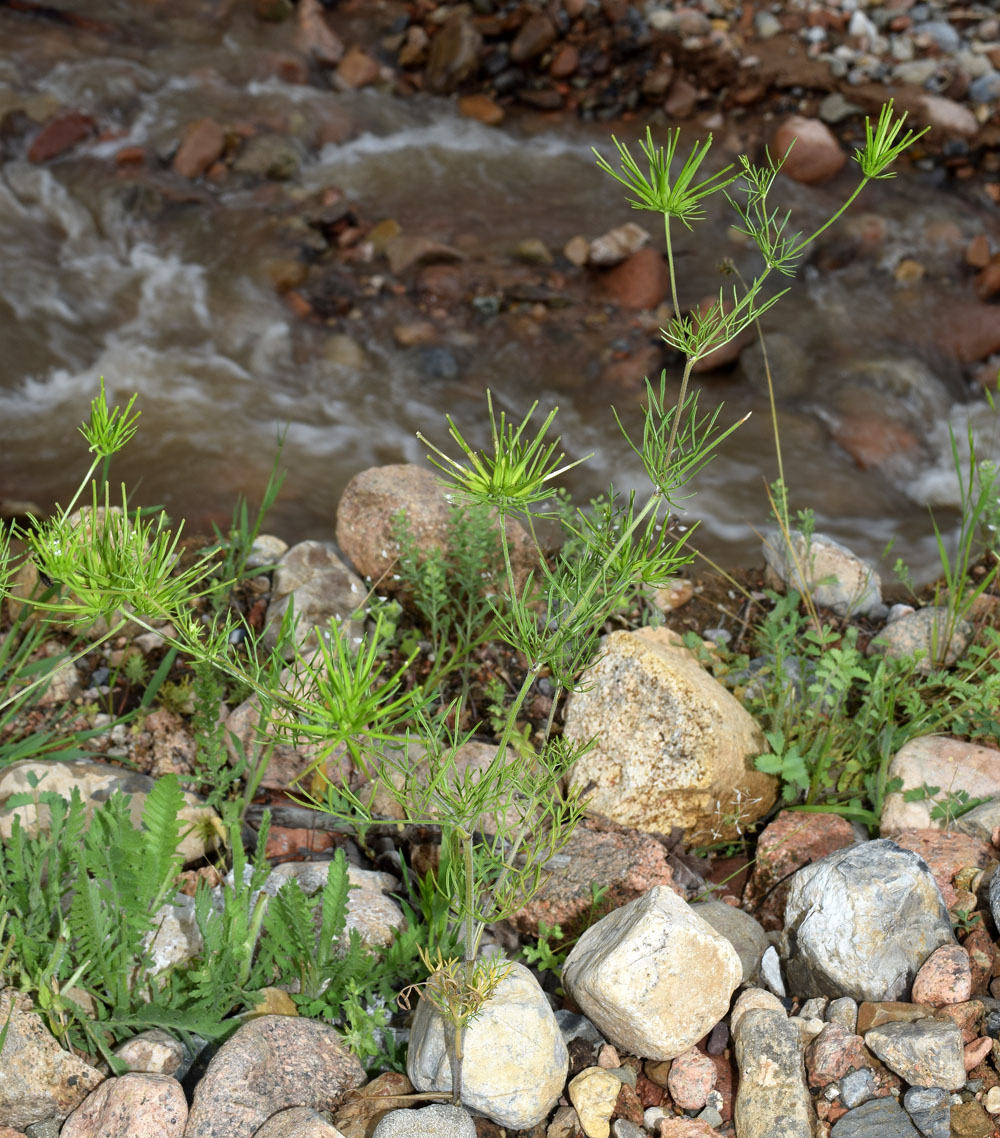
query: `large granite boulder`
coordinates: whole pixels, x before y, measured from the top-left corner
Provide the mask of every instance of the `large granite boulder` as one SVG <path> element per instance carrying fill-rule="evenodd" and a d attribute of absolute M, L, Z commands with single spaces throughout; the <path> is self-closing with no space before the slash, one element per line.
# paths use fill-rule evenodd
<path fill-rule="evenodd" d="M 575 744 L 594 739 L 593 748 L 572 768 L 570 789 L 586 790 L 588 807 L 598 814 L 641 831 L 669 833 L 674 826 L 682 827 L 689 844 L 737 837 L 739 831 L 767 812 L 776 800 L 777 781 L 754 768 L 754 759 L 767 749 L 761 730 L 739 702 L 663 629 L 644 629 L 637 632 L 614 631 L 604 641 L 604 654 L 582 677 L 581 690 L 571 697 L 566 711 L 565 736 Z"/>

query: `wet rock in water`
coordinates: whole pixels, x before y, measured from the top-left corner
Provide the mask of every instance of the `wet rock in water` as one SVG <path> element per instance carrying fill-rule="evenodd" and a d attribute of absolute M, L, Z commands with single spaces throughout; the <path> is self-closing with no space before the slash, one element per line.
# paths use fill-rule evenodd
<path fill-rule="evenodd" d="M 796 115 L 785 120 L 776 131 L 769 146 L 770 153 L 776 161 L 785 156 L 781 172 L 799 183 L 814 184 L 829 180 L 839 172 L 846 162 L 847 157 L 836 138 L 823 121 Z"/>
<path fill-rule="evenodd" d="M 436 343 L 440 337 L 440 333 L 436 325 L 429 321 L 415 321 L 397 325 L 393 329 L 393 339 L 398 347 L 405 348 L 430 345 Z"/>
<path fill-rule="evenodd" d="M 568 1068 L 568 1053 L 553 1012 L 536 980 L 525 966 L 513 962 L 508 973 L 465 1031 L 462 1076 L 462 1102 L 506 1128 L 529 1129 L 547 1116 L 563 1091 Z M 418 1091 L 450 1091 L 452 1083 L 446 1043 L 447 1028 L 440 1014 L 422 997 L 414 1016 L 407 1059 L 407 1074 Z"/>
<path fill-rule="evenodd" d="M 344 1046 L 336 1030 L 320 1022 L 285 1016 L 261 1016 L 245 1022 L 218 1050 L 196 1087 L 184 1138 L 250 1138 L 265 1121 L 278 1111 L 291 1106 L 307 1106 L 319 1111 L 333 1111 L 351 1089 L 365 1082 L 365 1073 L 359 1062 Z"/>
<path fill-rule="evenodd" d="M 456 248 L 423 236 L 401 235 L 390 238 L 385 244 L 385 254 L 389 262 L 389 268 L 393 274 L 398 274 L 415 265 L 424 265 L 459 261 L 464 259 L 464 254 Z"/>
<path fill-rule="evenodd" d="M 292 1107 L 273 1114 L 254 1134 L 252 1138 L 344 1138 L 344 1135 L 318 1112 L 308 1107 Z"/>
<path fill-rule="evenodd" d="M 71 1052 L 62 1050 L 47 1029 L 41 1016 L 33 1010 L 32 1000 L 8 987 L 0 992 L 0 1023 L 7 1025 L 4 1047 L 0 1051 L 0 1119 L 7 1125 L 19 1129 L 51 1120 L 58 1123 L 67 1117 L 105 1077 Z"/>
<path fill-rule="evenodd" d="M 339 559 L 331 543 L 305 541 L 291 548 L 281 559 L 275 571 L 270 602 L 265 617 L 264 645 L 269 649 L 276 647 L 282 623 L 290 606 L 294 606 L 294 614 L 297 620 L 293 636 L 295 644 L 304 649 L 313 640 L 318 630 L 326 629 L 334 619 L 348 636 L 359 636 L 363 631 L 363 619 L 356 616 L 365 599 L 366 591 L 362 581 Z M 290 646 L 286 652 L 286 659 L 292 655 Z"/>
<path fill-rule="evenodd" d="M 330 363 L 357 372 L 363 371 L 370 365 L 370 358 L 367 352 L 359 342 L 346 334 L 337 333 L 328 337 L 323 346 L 323 356 Z"/>
<path fill-rule="evenodd" d="M 27 759 L 10 764 L 0 774 L 0 838 L 10 839 L 14 816 L 19 817 L 21 825 L 30 835 L 48 828 L 49 808 L 43 803 L 7 808 L 3 805 L 14 794 L 30 793 L 36 779 L 41 789 L 55 792 L 68 801 L 77 789 L 84 804 L 87 820 L 117 790 L 131 797 L 129 810 L 133 826 L 140 827 L 147 795 L 156 781 L 146 775 L 113 764 L 87 760 L 62 761 Z M 178 816 L 184 823 L 178 849 L 185 863 L 203 858 L 214 848 L 214 828 L 219 822 L 217 814 L 192 793 L 184 792 L 185 803 Z"/>
<path fill-rule="evenodd" d="M 673 1060 L 668 1077 L 668 1089 L 673 1102 L 683 1110 L 687 1111 L 704 1109 L 710 1093 L 716 1086 L 717 1074 L 715 1063 L 703 1052 L 693 1047 L 684 1052 Z"/>
<path fill-rule="evenodd" d="M 883 653 L 892 659 L 915 659 L 917 671 L 926 675 L 941 667 L 951 667 L 962 657 L 975 631 L 970 622 L 960 619 L 946 607 L 930 606 L 904 615 L 888 623 L 870 643 L 869 654 Z"/>
<path fill-rule="evenodd" d="M 461 97 L 458 102 L 458 111 L 463 117 L 470 118 L 483 124 L 493 126 L 498 125 L 505 119 L 505 112 L 502 107 L 485 94 L 474 94 Z"/>
<path fill-rule="evenodd" d="M 642 1058 L 671 1059 L 687 1050 L 723 1017 L 742 975 L 742 965 L 734 948 L 672 891 L 661 886 L 608 915 L 585 931 L 572 949 L 563 969 L 563 984 L 584 1013 L 612 1043 Z"/>
<path fill-rule="evenodd" d="M 921 1133 L 912 1124 L 907 1114 L 893 1097 L 873 1099 L 850 1110 L 835 1123 L 830 1132 L 831 1138 L 921 1138 Z"/>
<path fill-rule="evenodd" d="M 947 1090 L 956 1090 L 965 1084 L 966 1078 L 961 1030 L 954 1022 L 933 1018 L 924 1018 L 911 1022 L 888 1023 L 869 1029 L 864 1036 L 866 1046 L 895 1073 L 911 1086 L 941 1087 Z"/>
<path fill-rule="evenodd" d="M 789 334 L 778 332 L 768 334 L 766 347 L 772 385 L 777 399 L 791 398 L 803 394 L 813 382 L 811 359 L 804 346 Z M 767 374 L 764 361 L 764 350 L 756 338 L 740 352 L 739 359 L 740 368 L 757 392 L 767 392 Z"/>
<path fill-rule="evenodd" d="M 382 1117 L 372 1134 L 372 1138 L 475 1138 L 477 1130 L 472 1118 L 464 1109 L 448 1104 L 432 1104 L 421 1108 L 391 1111 Z"/>
<path fill-rule="evenodd" d="M 225 135 L 220 125 L 213 119 L 205 117 L 191 123 L 187 126 L 173 161 L 173 169 L 182 176 L 189 179 L 199 178 L 221 157 L 225 144 Z"/>
<path fill-rule="evenodd" d="M 990 840 L 993 824 L 976 825 L 977 811 L 971 811 L 957 819 L 950 819 L 946 803 L 962 798 L 1000 799 L 1000 751 L 974 743 L 937 736 L 924 736 L 912 739 L 901 747 L 892 758 L 887 774 L 889 780 L 902 779 L 899 789 L 886 796 L 880 823 L 880 835 L 891 836 L 905 830 L 943 829 L 948 823 L 978 838 Z M 925 786 L 939 788 L 935 795 L 917 801 L 906 801 L 905 794 Z M 989 803 L 976 810 L 994 810 Z"/>
<path fill-rule="evenodd" d="M 423 377 L 429 380 L 448 380 L 455 379 L 460 373 L 459 365 L 454 354 L 449 348 L 442 346 L 421 346 L 417 352 L 417 357 L 420 371 Z"/>
<path fill-rule="evenodd" d="M 908 997 L 917 969 L 938 946 L 955 943 L 951 924 L 937 885 L 923 860 L 886 839 L 856 844 L 799 870 L 792 880 L 788 898 L 782 948 L 791 989 L 801 995 L 849 996 L 861 1000 L 895 1000 Z"/>
<path fill-rule="evenodd" d="M 935 337 L 939 348 L 953 355 L 961 362 L 977 362 L 1000 351 L 1000 306 L 985 302 L 972 303 L 945 299 L 937 307 L 938 322 Z"/>
<path fill-rule="evenodd" d="M 336 66 L 345 55 L 344 45 L 326 22 L 323 7 L 320 0 L 299 0 L 297 13 L 298 17 L 298 26 L 295 43 L 299 51 L 312 58 L 321 65 L 331 67 Z"/>
<path fill-rule="evenodd" d="M 891 477 L 904 478 L 914 462 L 918 461 L 920 441 L 916 433 L 899 423 L 888 419 L 878 418 L 867 412 L 856 415 L 840 413 L 829 425 L 832 438 L 855 462 L 862 470 L 881 469 Z"/>
<path fill-rule="evenodd" d="M 431 42 L 424 77 L 426 88 L 433 93 L 444 94 L 451 92 L 460 84 L 478 71 L 483 37 L 464 11 L 458 10 L 449 18 Z"/>
<path fill-rule="evenodd" d="M 582 261 L 572 258 L 573 263 L 581 264 L 588 262 L 596 267 L 609 268 L 619 264 L 644 247 L 650 240 L 650 232 L 632 221 L 611 230 L 590 242 L 588 254 Z"/>
<path fill-rule="evenodd" d="M 94 135 L 96 131 L 96 122 L 91 116 L 76 110 L 64 110 L 47 120 L 28 148 L 28 160 L 34 163 L 44 163 L 67 152 Z"/>
<path fill-rule="evenodd" d="M 809 593 L 817 606 L 830 608 L 841 616 L 869 613 L 882 605 L 880 578 L 876 571 L 856 556 L 845 546 L 824 534 L 814 534 L 808 539 L 799 531 L 791 530 L 789 543 L 779 529 L 771 529 L 764 534 L 763 553 L 767 566 L 778 583 L 801 593 Z"/>
<path fill-rule="evenodd" d="M 797 1026 L 780 1013 L 755 1007 L 742 1015 L 733 1030 L 736 1060 L 739 1068 L 739 1083 L 734 1109 L 734 1121 L 739 1138 L 812 1138 L 815 1113 L 804 1078 L 802 1037 Z"/>
<path fill-rule="evenodd" d="M 776 780 L 751 768 L 751 759 L 765 748 L 760 729 L 738 701 L 662 630 L 645 629 L 639 632 L 614 631 L 604 640 L 605 653 L 585 674 L 586 689 L 572 695 L 566 710 L 565 735 L 569 742 L 598 741 L 575 765 L 570 776 L 570 788 L 587 791 L 589 807 L 616 822 L 649 832 L 669 832 L 675 825 L 683 828 L 689 843 L 735 836 L 737 828 L 726 818 L 738 809 L 743 827 L 768 811 L 776 796 Z"/>
<path fill-rule="evenodd" d="M 818 861 L 837 850 L 855 844 L 858 836 L 849 822 L 842 816 L 831 814 L 808 814 L 783 810 L 765 828 L 759 836 L 754 866 L 744 892 L 744 903 L 748 911 L 761 920 L 768 917 L 774 918 L 782 924 L 792 873 L 806 864 Z"/>
<path fill-rule="evenodd" d="M 767 934 L 758 922 L 749 913 L 720 901 L 708 901 L 692 904 L 692 911 L 728 940 L 736 950 L 740 958 L 743 972 L 742 984 L 755 983 L 759 977 L 761 959 L 769 945 Z"/>
<path fill-rule="evenodd" d="M 632 254 L 624 262 L 600 276 L 600 291 L 613 303 L 625 308 L 636 309 L 652 309 L 657 307 L 668 294 L 670 285 L 669 272 L 666 262 L 659 252 L 652 248 L 643 248 Z"/>
<path fill-rule="evenodd" d="M 298 175 L 302 159 L 302 149 L 295 139 L 284 135 L 272 134 L 260 134 L 248 139 L 232 166 L 234 172 L 277 181 L 290 181 Z"/>
<path fill-rule="evenodd" d="M 512 924 L 523 933 L 537 935 L 540 922 L 553 926 L 558 924 L 567 938 L 577 937 L 593 908 L 592 882 L 607 882 L 609 886 L 602 904 L 607 908 L 619 907 L 635 900 L 657 884 L 674 888 L 673 873 L 663 843 L 650 835 L 628 829 L 603 831 L 597 822 L 584 821 L 574 832 L 567 844 L 549 866 L 545 882 L 525 907 L 511 918 Z"/>
<path fill-rule="evenodd" d="M 336 68 L 333 80 L 335 86 L 343 90 L 359 89 L 376 83 L 380 79 L 381 71 L 380 64 L 361 48 L 355 45 L 350 48 Z"/>
<path fill-rule="evenodd" d="M 120 1077 L 107 1079 L 91 1093 L 67 1120 L 60 1132 L 61 1138 L 176 1138 L 182 1138 L 188 1116 L 188 1107 L 183 1088 L 177 1080 L 167 1075 L 129 1073 Z"/>

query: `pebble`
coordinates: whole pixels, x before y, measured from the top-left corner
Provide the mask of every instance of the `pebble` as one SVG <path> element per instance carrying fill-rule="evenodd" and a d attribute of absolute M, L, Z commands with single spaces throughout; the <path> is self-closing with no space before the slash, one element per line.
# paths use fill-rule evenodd
<path fill-rule="evenodd" d="M 921 1138 L 920 1132 L 914 1127 L 906 1113 L 894 1098 L 876 1098 L 850 1110 L 835 1123 L 830 1132 L 830 1138 Z"/>
<path fill-rule="evenodd" d="M 622 1085 L 620 1080 L 604 1068 L 594 1066 L 584 1069 L 570 1081 L 567 1090 L 569 1099 L 577 1113 L 581 1126 L 588 1138 L 610 1138 L 610 1121 Z"/>
<path fill-rule="evenodd" d="M 667 1088 L 675 1104 L 683 1110 L 690 1111 L 700 1110 L 707 1104 L 709 1093 L 716 1087 L 717 1071 L 715 1063 L 706 1055 L 696 1048 L 692 1048 L 673 1059 L 667 1083 Z"/>
<path fill-rule="evenodd" d="M 746 1011 L 734 1029 L 735 1055 L 739 1070 L 739 1083 L 734 1109 L 734 1121 L 739 1138 L 813 1138 L 814 1108 L 804 1078 L 802 1042 L 798 1028 L 781 1013 L 760 1008 Z"/>
<path fill-rule="evenodd" d="M 972 995 L 972 974 L 968 952 L 960 945 L 943 945 L 932 953 L 920 968 L 914 980 L 912 998 L 914 1003 L 936 1006 L 966 1002 Z"/>
<path fill-rule="evenodd" d="M 865 1032 L 865 1044 L 893 1071 L 911 1086 L 930 1087 L 942 1087 L 950 1091 L 965 1085 L 966 1075 L 961 1031 L 955 1023 L 927 1018 L 910 1023 L 888 1023 Z"/>
<path fill-rule="evenodd" d="M 432 1104 L 416 1109 L 394 1110 L 384 1115 L 379 1121 L 372 1134 L 372 1138 L 476 1138 L 477 1130 L 472 1118 L 465 1109 L 449 1104 Z"/>

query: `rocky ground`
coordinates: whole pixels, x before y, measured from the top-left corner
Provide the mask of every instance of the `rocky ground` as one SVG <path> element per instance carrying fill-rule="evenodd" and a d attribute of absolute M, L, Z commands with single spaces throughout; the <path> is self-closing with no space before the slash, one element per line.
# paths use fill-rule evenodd
<path fill-rule="evenodd" d="M 116 1077 L 56 1045 L 28 1000 L 9 989 L 0 996 L 7 1037 L 0 1059 L 0 1124 L 3 1138 L 169 1135 L 280 1138 L 525 1134 L 537 1138 L 663 1138 L 854 1136 L 992 1137 L 1000 1111 L 1000 961 L 995 938 L 1000 919 L 998 751 L 958 740 L 929 736 L 911 740 L 891 761 L 901 787 L 888 797 L 877 841 L 837 814 L 778 810 L 776 780 L 746 767 L 746 755 L 762 747 L 759 729 L 741 705 L 678 642 L 670 628 L 611 631 L 589 684 L 560 717 L 565 735 L 599 739 L 580 771 L 596 806 L 563 854 L 543 892 L 508 925 L 491 930 L 491 951 L 511 950 L 555 921 L 575 940 L 556 989 L 552 979 L 518 962 L 467 1034 L 462 1110 L 405 1096 L 442 1090 L 449 1075 L 441 1023 L 424 1003 L 407 1025 L 407 1075 L 388 1072 L 371 1081 L 328 1024 L 296 1016 L 286 993 L 271 989 L 262 1010 L 193 1067 L 186 1047 L 161 1031 L 145 1032 L 117 1048 L 132 1072 Z M 391 517 L 404 506 L 425 543 L 441 539 L 445 510 L 433 475 L 421 468 L 399 466 L 365 471 L 344 491 L 337 537 L 351 564 L 323 543 L 260 542 L 259 556 L 280 561 L 276 573 L 253 576 L 239 603 L 264 627 L 293 597 L 304 631 L 343 610 L 384 561 Z M 402 920 L 393 852 L 401 843 L 413 865 L 434 855 L 428 827 L 388 828 L 365 845 L 388 855 L 372 867 L 356 845 L 287 798 L 288 785 L 311 762 L 311 752 L 284 745 L 275 752 L 258 801 L 275 809 L 267 852 L 275 867 L 267 894 L 293 874 L 307 890 L 321 885 L 323 859 L 339 844 L 353 859 L 350 923 L 373 945 L 384 944 Z M 159 708 L 140 724 L 94 740 L 93 760 L 65 763 L 24 759 L 0 775 L 0 803 L 45 774 L 49 788 L 103 802 L 115 786 L 142 797 L 158 774 L 191 772 L 195 745 L 184 713 Z M 885 604 L 876 574 L 841 547 L 816 536 L 812 592 L 832 621 L 858 621 L 886 652 L 904 655 L 935 644 L 943 610 Z M 658 600 L 674 627 L 714 631 L 734 600 L 726 587 L 681 582 Z M 108 668 L 88 662 L 63 670 L 48 699 L 81 706 L 110 697 Z M 191 897 L 182 895 L 162 918 L 157 950 L 176 962 L 198 952 Z M 902 791 L 932 782 L 984 800 L 955 823 L 932 816 L 933 801 L 907 799 Z M 712 862 L 689 855 L 690 844 L 727 839 L 743 856 Z M 793 574 L 774 535 L 765 551 L 772 583 Z M 187 863 L 203 867 L 212 827 L 201 825 Z M 232 709 L 227 726 L 237 735 L 248 731 L 250 704 Z M 740 832 L 765 821 L 750 862 Z M 26 820 L 34 807 L 10 804 L 0 815 L 5 835 L 15 810 Z M 996 598 L 985 596 L 974 620 L 992 622 Z M 608 887 L 594 913 L 592 882 Z M 977 632 L 971 622 L 955 630 L 963 641 Z M 157 637 L 138 642 L 156 660 Z M 113 690 L 128 700 L 128 683 L 120 676 Z M 105 654 L 119 664 L 126 640 Z"/>
<path fill-rule="evenodd" d="M 579 830 L 557 882 L 495 939 L 507 947 L 557 919 L 568 933 L 581 929 L 593 880 L 607 884 L 609 913 L 580 938 L 567 964 L 559 997 L 519 965 L 497 1009 L 469 1034 L 466 1081 L 472 1116 L 439 1106 L 405 1114 L 387 1108 L 420 1106 L 399 1096 L 441 1085 L 443 1043 L 429 1019 L 412 1024 L 410 1078 L 389 1072 L 371 1082 L 328 1025 L 282 1014 L 250 1019 L 199 1071 L 178 1043 L 155 1033 L 122 1045 L 133 1073 L 117 1079 L 57 1047 L 22 997 L 0 994 L 0 1022 L 9 1023 L 0 1062 L 0 1138 L 164 1135 L 297 1138 L 400 1134 L 614 1138 L 805 1137 L 987 1138 L 1000 1132 L 1000 961 L 995 940 L 1000 920 L 997 753 L 959 741 L 931 738 L 894 757 L 894 770 L 910 789 L 932 781 L 991 800 L 946 830 L 924 803 L 896 798 L 878 841 L 867 841 L 841 816 L 776 811 L 774 780 L 745 787 L 727 766 L 712 787 L 746 794 L 747 821 L 768 817 L 753 860 L 695 860 L 687 848 L 718 824 L 719 798 L 701 794 L 700 814 L 679 817 L 641 780 L 627 818 L 616 818 L 613 799 Z M 463 112 L 481 121 L 650 118 L 720 129 L 734 121 L 751 144 L 799 136 L 790 175 L 811 183 L 836 173 L 887 95 L 934 130 L 911 160 L 1000 203 L 1000 24 L 987 4 L 818 2 L 769 7 L 710 0 L 682 9 L 569 0 L 561 5 L 341 4 L 326 10 L 313 0 L 257 0 L 256 17 L 296 27 L 298 50 L 273 53 L 274 72 L 294 81 L 455 95 Z M 638 324 L 634 340 L 605 365 L 627 385 L 658 368 L 657 309 L 666 295 L 663 260 L 634 235 L 618 233 L 609 256 L 592 240 L 555 250 L 531 244 L 515 265 L 471 263 L 460 251 L 367 219 L 334 190 L 308 206 L 297 225 L 298 252 L 275 267 L 274 284 L 303 321 L 337 321 L 371 289 L 399 298 L 391 317 L 399 344 L 435 349 L 460 300 L 518 318 L 558 320 L 567 301 L 579 313 L 611 296 Z M 136 778 L 191 770 L 193 735 L 182 712 L 158 710 L 137 734 L 120 732 L 68 779 L 98 801 L 121 779 L 121 759 L 136 763 L 129 790 L 149 789 Z M 281 180 L 282 147 L 203 118 L 190 124 L 165 163 L 201 193 L 243 176 Z M 1000 352 L 1000 261 L 987 239 L 953 250 L 968 277 L 968 304 L 945 320 L 960 355 L 987 380 Z M 624 669 L 639 668 L 646 695 L 683 690 L 686 707 L 720 707 L 721 693 L 672 646 L 620 629 L 607 661 L 609 690 Z M 284 793 L 304 758 L 288 752 L 273 766 L 261 801 L 276 811 L 267 855 L 304 872 L 343 839 L 297 810 Z M 44 122 L 4 118 L 2 146 L 40 163 L 68 152 L 102 125 L 68 108 Z M 669 623 L 703 634 L 735 598 L 717 580 L 675 595 Z M 358 867 L 355 922 L 375 940 L 399 918 L 377 866 Z M 581 732 L 600 719 L 609 747 L 628 748 L 650 718 L 648 702 L 630 723 L 622 706 L 580 706 Z M 326 547 L 297 552 L 312 567 L 320 620 L 333 592 L 359 579 Z M 8 0 L 2 8 L 100 35 L 99 21 Z M 81 669 L 52 699 L 105 698 L 108 676 Z M 244 598 L 251 621 L 263 626 L 277 583 L 259 578 Z M 117 152 L 123 174 L 161 161 L 141 149 Z M 891 615 L 880 594 L 861 620 L 873 636 Z M 860 229 L 829 257 L 853 254 L 880 236 Z M 28 787 L 24 768 L 2 775 L 0 800 Z M 896 611 L 893 626 L 913 615 L 926 645 L 937 617 Z M 753 731 L 736 706 L 725 738 Z M 364 553 L 341 542 L 360 574 L 370 574 Z M 918 261 L 896 271 L 920 275 Z"/>

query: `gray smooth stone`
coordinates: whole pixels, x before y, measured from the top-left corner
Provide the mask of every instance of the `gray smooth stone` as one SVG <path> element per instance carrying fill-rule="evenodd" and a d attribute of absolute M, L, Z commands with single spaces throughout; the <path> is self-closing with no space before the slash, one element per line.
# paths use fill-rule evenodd
<path fill-rule="evenodd" d="M 393 1110 L 384 1115 L 375 1128 L 372 1138 L 476 1138 L 476 1127 L 470 1115 L 462 1108 L 447 1104 L 434 1104 L 416 1109 Z"/>
<path fill-rule="evenodd" d="M 868 1101 L 874 1097 L 876 1092 L 876 1085 L 872 1071 L 868 1067 L 851 1071 L 839 1080 L 841 1102 L 850 1110 Z"/>
<path fill-rule="evenodd" d="M 770 943 L 765 931 L 758 921 L 748 913 L 719 901 L 707 901 L 691 905 L 692 910 L 732 944 L 739 956 L 743 967 L 743 984 L 752 984 L 757 980 L 762 956 L 768 948 Z"/>
<path fill-rule="evenodd" d="M 836 1122 L 830 1132 L 831 1138 L 920 1138 L 919 1132 L 915 1129 L 906 1113 L 893 1097 L 885 1097 L 871 1100 L 849 1111 Z"/>
<path fill-rule="evenodd" d="M 955 943 L 949 916 L 936 881 L 922 858 L 885 838 L 843 848 L 798 871 L 792 879 L 786 906 L 786 926 L 782 940 L 789 989 L 803 996 L 851 997 L 856 1000 L 907 1000 L 918 968 L 937 947 Z"/>
<path fill-rule="evenodd" d="M 870 1029 L 865 1035 L 865 1044 L 893 1071 L 911 1086 L 942 1088 L 955 1091 L 966 1083 L 962 1034 L 955 1022 L 926 1018 L 912 1022 L 892 1022 Z"/>
<path fill-rule="evenodd" d="M 942 1087 L 910 1087 L 903 1096 L 902 1103 L 914 1124 L 925 1138 L 949 1138 L 951 1131 L 951 1094 Z"/>

